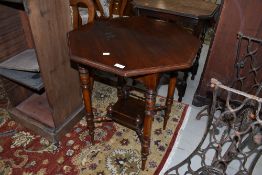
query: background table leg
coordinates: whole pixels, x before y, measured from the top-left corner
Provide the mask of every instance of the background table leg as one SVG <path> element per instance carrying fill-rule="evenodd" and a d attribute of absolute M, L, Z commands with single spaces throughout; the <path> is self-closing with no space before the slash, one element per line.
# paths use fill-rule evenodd
<path fill-rule="evenodd" d="M 168 91 L 166 101 L 166 107 L 164 119 L 163 129 L 165 130 L 166 128 L 167 122 L 169 118 L 170 112 L 171 114 L 171 109 L 173 102 L 174 96 L 173 98 L 174 94 L 176 85 L 177 75 L 175 72 L 172 72 L 170 76 L 169 84 L 168 87 Z"/>

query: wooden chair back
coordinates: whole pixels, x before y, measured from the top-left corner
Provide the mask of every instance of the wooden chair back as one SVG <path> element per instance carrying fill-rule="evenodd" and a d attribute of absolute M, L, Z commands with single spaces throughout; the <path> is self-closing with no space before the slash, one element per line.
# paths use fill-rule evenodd
<path fill-rule="evenodd" d="M 101 14 L 101 17 L 106 18 L 112 18 L 114 14 L 115 15 L 119 15 L 117 16 L 122 17 L 124 15 L 124 11 L 126 7 L 127 3 L 128 0 L 109 0 L 108 9 L 109 7 L 109 16 L 106 16 L 104 12 L 103 7 L 100 0 L 96 0 L 96 3 L 97 7 Z"/>
<path fill-rule="evenodd" d="M 73 29 L 76 29 L 82 26 L 82 19 L 79 12 L 79 7 L 83 7 L 87 8 L 88 15 L 88 19 L 87 21 L 88 23 L 92 23 L 94 21 L 95 13 L 95 8 L 94 4 L 92 0 L 70 0 L 70 6 L 72 7 L 73 15 Z"/>

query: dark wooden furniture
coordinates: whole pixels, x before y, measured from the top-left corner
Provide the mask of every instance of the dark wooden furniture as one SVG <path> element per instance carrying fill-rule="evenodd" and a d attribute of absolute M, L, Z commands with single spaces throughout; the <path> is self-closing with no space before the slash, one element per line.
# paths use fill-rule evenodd
<path fill-rule="evenodd" d="M 133 3 L 137 15 L 150 17 L 163 20 L 174 22 L 184 27 L 192 32 L 196 36 L 200 38 L 202 43 L 203 43 L 206 31 L 209 24 L 214 17 L 214 16 L 218 11 L 218 5 L 213 3 L 200 0 L 134 0 Z M 191 78 L 193 80 L 196 74 L 198 69 L 199 61 L 202 45 L 201 45 L 195 59 L 193 66 L 188 70 L 184 72 L 184 78 L 179 82 L 178 87 L 179 97 L 179 101 L 181 101 L 183 96 L 184 96 L 187 85 L 186 79 L 187 81 L 188 72 L 191 72 L 192 75 Z"/>
<path fill-rule="evenodd" d="M 98 21 L 79 29 L 69 33 L 69 45 L 71 56 L 71 60 L 79 64 L 79 68 L 81 84 L 87 115 L 87 120 L 91 136 L 93 139 L 94 131 L 94 119 L 91 106 L 91 98 L 90 78 L 92 70 L 96 69 L 112 73 L 122 77 L 131 77 L 135 78 L 144 84 L 146 88 L 145 97 L 145 102 L 139 99 L 135 99 L 129 96 L 128 92 L 120 79 L 118 91 L 119 99 L 116 104 L 108 108 L 108 112 L 112 119 L 117 122 L 136 131 L 140 135 L 142 146 L 142 168 L 143 170 L 149 153 L 151 129 L 154 114 L 158 110 L 165 109 L 164 128 L 168 120 L 173 100 L 174 90 L 176 82 L 176 76 L 171 77 L 169 83 L 168 95 L 165 107 L 155 108 L 156 90 L 160 74 L 164 72 L 186 69 L 192 65 L 195 55 L 200 47 L 200 43 L 198 39 L 174 24 L 154 20 L 142 17 L 131 17 L 129 18 L 120 18 L 103 21 Z"/>
<path fill-rule="evenodd" d="M 80 87 L 78 86 L 79 82 L 78 73 L 71 68 L 67 43 L 67 33 L 70 29 L 70 16 L 69 1 L 57 0 L 55 4 L 52 0 L 35 0 L 21 1 L 6 0 L 0 2 L 0 21 L 1 25 L 0 30 L 0 58 L 1 62 L 17 57 L 17 61 L 22 61 L 28 57 L 34 57 L 39 66 L 39 72 L 33 72 L 9 69 L 1 68 L 2 81 L 11 103 L 8 109 L 12 118 L 20 124 L 45 137 L 51 141 L 55 142 L 75 125 L 84 116 L 84 107 L 82 103 Z"/>
<path fill-rule="evenodd" d="M 236 75 L 235 72 L 235 64 L 237 45 L 237 33 L 240 32 L 246 35 L 251 36 L 257 38 L 262 38 L 262 16 L 260 15 L 262 10 L 262 1 L 258 0 L 250 1 L 240 0 L 236 2 L 229 0 L 224 0 L 221 11 L 220 18 L 218 22 L 216 31 L 213 42 L 209 51 L 207 60 L 202 74 L 200 83 L 194 96 L 193 105 L 200 106 L 211 103 L 208 101 L 211 99 L 212 93 L 211 89 L 209 85 L 211 77 L 215 77 L 224 84 L 230 86 Z M 262 74 L 258 74 L 258 79 L 262 78 Z M 258 63 L 261 63 L 262 59 L 257 59 Z M 243 70 L 244 72 L 247 70 Z"/>

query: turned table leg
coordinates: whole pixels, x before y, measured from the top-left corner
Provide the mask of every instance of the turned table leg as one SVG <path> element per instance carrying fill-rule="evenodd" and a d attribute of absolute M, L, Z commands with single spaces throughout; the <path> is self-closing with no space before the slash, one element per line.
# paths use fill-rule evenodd
<path fill-rule="evenodd" d="M 146 169 L 145 168 L 146 163 L 148 155 L 149 155 L 150 145 L 151 137 L 151 133 L 153 118 L 155 114 L 156 93 L 156 89 L 159 79 L 159 75 L 157 74 L 151 74 L 153 75 L 149 75 L 144 78 L 144 82 L 147 88 L 147 90 L 145 94 L 145 100 L 146 98 L 145 105 L 146 105 L 145 110 L 144 127 L 143 131 L 142 148 L 141 155 L 142 153 L 142 170 Z"/>
<path fill-rule="evenodd" d="M 168 91 L 166 101 L 166 107 L 163 126 L 164 131 L 166 128 L 167 122 L 169 118 L 169 116 L 171 112 L 171 108 L 173 103 L 174 97 L 173 98 L 174 94 L 176 85 L 177 75 L 175 72 L 172 72 L 170 78 L 168 87 Z"/>
<path fill-rule="evenodd" d="M 94 144 L 94 128 L 95 130 L 94 122 L 94 118 L 92 110 L 91 94 L 91 90 L 93 82 L 91 81 L 94 79 L 90 78 L 90 75 L 87 69 L 83 67 L 80 66 L 78 67 L 79 71 L 80 81 L 82 90 L 84 103 L 86 111 L 86 116 L 87 124 L 89 128 L 89 132 L 91 139 L 91 143 Z"/>

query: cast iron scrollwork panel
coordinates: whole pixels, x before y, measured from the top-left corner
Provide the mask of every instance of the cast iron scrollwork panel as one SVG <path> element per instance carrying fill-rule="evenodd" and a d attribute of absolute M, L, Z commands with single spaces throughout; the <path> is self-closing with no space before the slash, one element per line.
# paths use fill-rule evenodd
<path fill-rule="evenodd" d="M 241 175 L 251 174 L 257 161 L 262 153 L 262 123 L 261 108 L 262 98 L 257 97 L 228 87 L 223 85 L 215 79 L 212 79 L 212 86 L 214 87 L 213 96 L 213 101 L 209 116 L 208 126 L 204 136 L 197 148 L 189 157 L 177 165 L 169 169 L 165 174 L 180 174 L 180 169 L 184 167 L 187 171 L 183 174 L 204 175 L 223 175 L 227 174 L 227 169 L 231 166 L 235 166 L 234 174 Z M 197 157 L 201 159 L 199 168 L 193 167 L 192 163 Z M 243 101 L 237 101 L 231 98 L 236 95 L 244 97 Z M 221 93 L 226 94 L 226 101 L 221 101 L 219 97 Z M 257 89 L 261 90 L 262 86 L 262 82 Z M 206 159 L 212 155 L 212 160 Z"/>
<path fill-rule="evenodd" d="M 230 174 L 242 175 L 251 174 L 256 164 L 262 153 L 262 124 L 261 107 L 262 71 L 262 40 L 246 36 L 241 33 L 238 33 L 238 39 L 236 57 L 234 68 L 235 70 L 235 77 L 231 84 L 229 82 L 229 87 L 224 85 L 216 80 L 215 79 L 211 80 L 211 84 L 213 87 L 213 97 L 212 104 L 201 111 L 200 112 L 197 117 L 198 119 L 203 116 L 207 116 L 208 118 L 207 126 L 204 135 L 199 144 L 192 154 L 183 161 L 168 170 L 165 174 L 174 174 L 213 175 L 227 175 L 230 167 L 231 169 Z M 195 160 L 198 160 L 199 164 L 197 165 Z M 231 167 L 235 167 L 233 171 Z"/>

